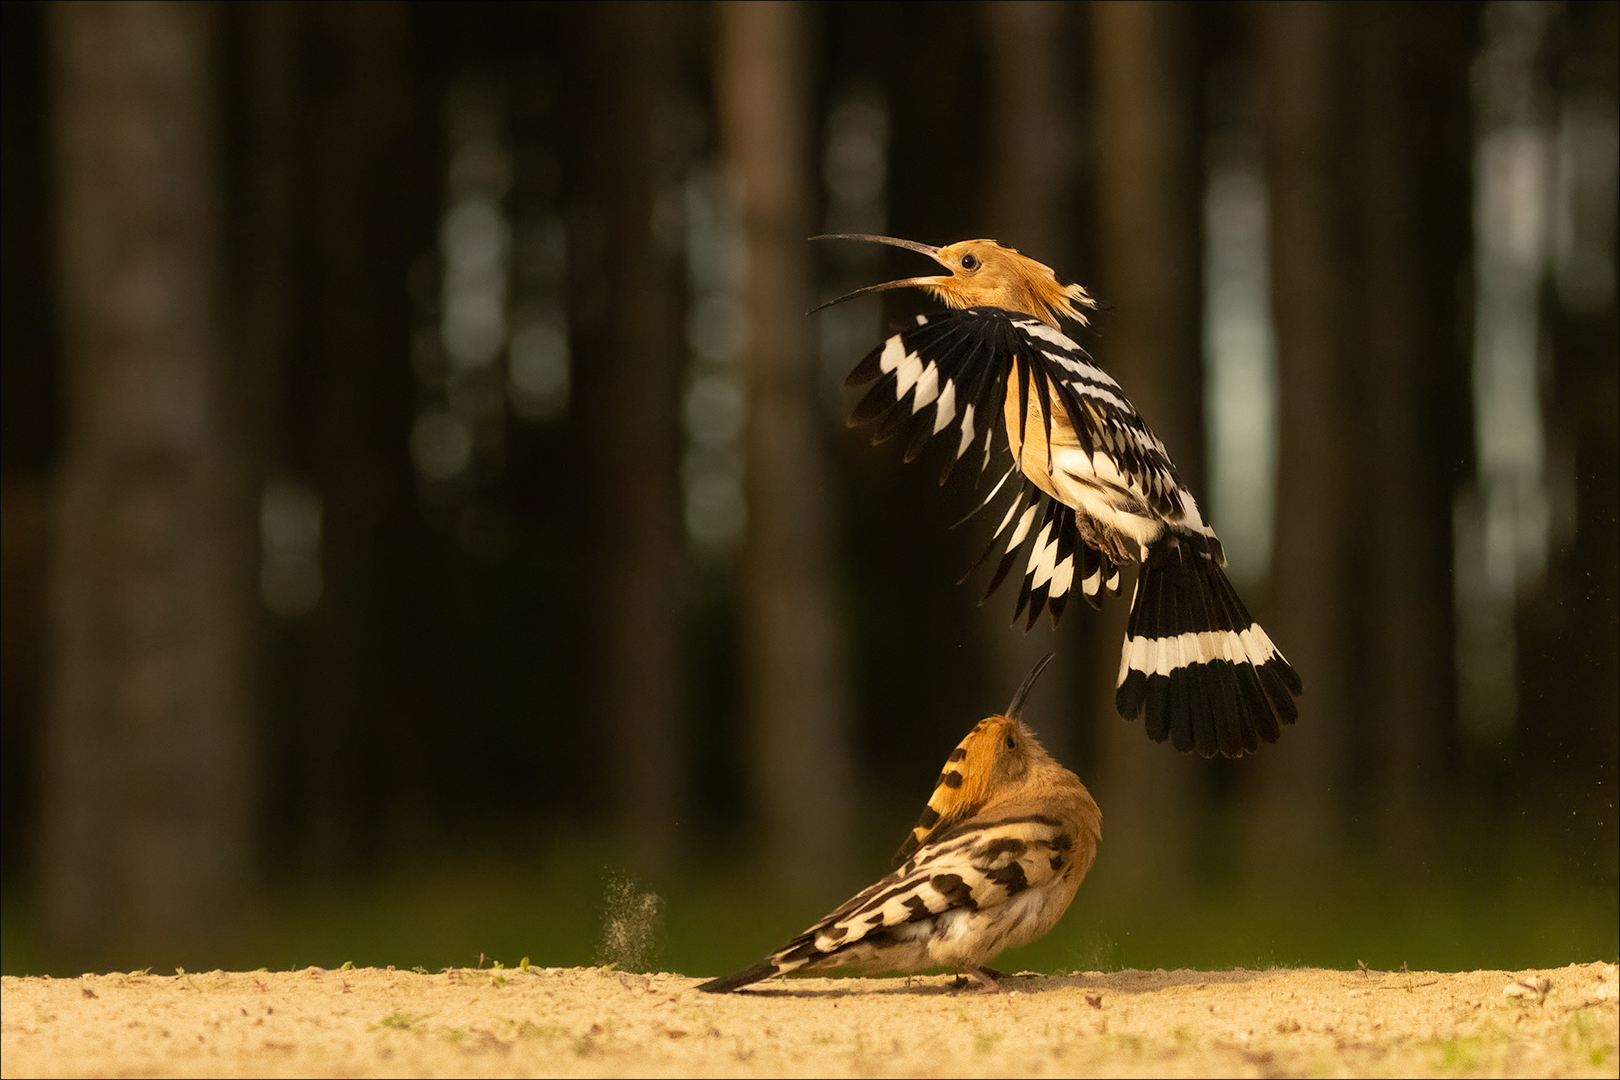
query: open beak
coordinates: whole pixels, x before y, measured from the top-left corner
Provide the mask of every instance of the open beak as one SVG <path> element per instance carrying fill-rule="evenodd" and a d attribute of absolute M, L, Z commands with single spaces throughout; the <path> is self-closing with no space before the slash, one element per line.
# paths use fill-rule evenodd
<path fill-rule="evenodd" d="M 850 299 L 871 293 L 899 288 L 938 285 L 950 280 L 952 275 L 928 277 L 914 277 L 861 288 L 828 301 L 811 310 L 810 315 Z M 871 234 L 828 234 L 809 238 L 813 240 L 857 240 L 881 243 L 912 250 L 927 255 L 939 262 L 938 247 L 901 239 Z"/>

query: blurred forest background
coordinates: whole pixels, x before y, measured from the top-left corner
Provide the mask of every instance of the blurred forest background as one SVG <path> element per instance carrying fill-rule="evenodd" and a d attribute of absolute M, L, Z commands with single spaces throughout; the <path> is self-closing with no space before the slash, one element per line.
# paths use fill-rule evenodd
<path fill-rule="evenodd" d="M 1060 653 L 1027 714 L 1050 748 L 1092 787 L 1107 822 L 1097 866 L 1059 930 L 1000 966 L 1545 966 L 1617 956 L 1617 825 L 1617 4 L 179 3 L 3 4 L 3 961 L 5 973 L 297 965 L 623 962 L 709 975 L 752 961 L 884 871 L 954 743 L 1005 702 L 1037 654 Z M 1125 603 L 1022 634 L 1009 628 L 1012 591 L 976 608 L 983 577 L 958 585 L 990 526 L 950 528 L 973 494 L 847 429 L 842 378 L 891 325 L 929 304 L 908 290 L 804 315 L 843 289 L 927 271 L 915 254 L 806 237 L 852 230 L 938 243 L 990 235 L 1084 283 L 1109 307 L 1082 338 L 1160 434 L 1227 543 L 1236 584 L 1305 680 L 1300 723 L 1240 762 L 1179 757 L 1112 711 Z"/>

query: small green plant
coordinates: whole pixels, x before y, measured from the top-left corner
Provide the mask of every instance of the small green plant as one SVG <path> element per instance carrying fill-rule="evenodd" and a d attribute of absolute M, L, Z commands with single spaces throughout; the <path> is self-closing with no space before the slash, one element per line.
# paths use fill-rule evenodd
<path fill-rule="evenodd" d="M 1561 1043 L 1577 1059 L 1584 1057 L 1595 1067 L 1601 1067 L 1607 1055 L 1607 1046 L 1602 1042 L 1603 1034 L 1590 1008 L 1583 1008 L 1573 1014 L 1561 1034 Z"/>
<path fill-rule="evenodd" d="M 1482 1043 L 1478 1037 L 1461 1037 L 1455 1039 L 1445 1040 L 1440 1043 L 1441 1058 L 1438 1067 L 1444 1070 L 1473 1071 L 1478 1065 L 1481 1055 Z"/>
<path fill-rule="evenodd" d="M 1107 1036 L 1107 1041 L 1117 1048 L 1139 1054 L 1143 1048 L 1143 1041 L 1141 1037 L 1133 1033 L 1120 1033 Z"/>

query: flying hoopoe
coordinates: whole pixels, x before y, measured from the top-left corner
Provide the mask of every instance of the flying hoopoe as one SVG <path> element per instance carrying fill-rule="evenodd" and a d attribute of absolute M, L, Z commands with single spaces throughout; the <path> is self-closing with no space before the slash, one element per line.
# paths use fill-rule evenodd
<path fill-rule="evenodd" d="M 1055 626 L 1074 586 L 1095 609 L 1104 593 L 1119 595 L 1121 566 L 1140 561 L 1118 678 L 1115 707 L 1129 721 L 1143 716 L 1148 737 L 1186 751 L 1237 757 L 1279 737 L 1281 724 L 1295 722 L 1302 682 L 1243 604 L 1224 574 L 1224 550 L 1158 440 L 1111 377 L 1060 329 L 1060 316 L 1084 325 L 1095 302 L 1081 286 L 1060 281 L 1052 269 L 990 239 L 969 240 L 939 247 L 881 236 L 841 234 L 814 239 L 853 239 L 893 245 L 926 254 L 951 272 L 867 286 L 825 304 L 895 287 L 921 287 L 953 310 L 923 316 L 865 356 L 845 381 L 850 387 L 876 382 L 851 415 L 850 426 L 876 424 L 874 444 L 901 435 L 909 462 L 937 437 L 953 446 L 940 478 L 942 485 L 956 463 L 982 442 L 981 472 L 989 466 L 997 431 L 1003 432 L 1011 462 L 980 507 L 1019 475 L 1015 497 L 979 562 L 1007 538 L 986 597 L 1000 585 L 1032 536 L 1014 621 L 1027 610 L 1027 631 L 1046 607 Z"/>
<path fill-rule="evenodd" d="M 955 965 L 987 991 L 998 989 L 996 974 L 983 966 L 1001 952 L 1047 934 L 1066 910 L 1093 861 L 1101 830 L 1101 811 L 1079 778 L 1050 757 L 1020 718 L 1025 697 L 1052 656 L 1049 652 L 1031 671 L 1004 714 L 982 720 L 951 753 L 925 809 L 895 858 L 900 868 L 864 890 L 756 966 L 698 986 L 706 992 L 729 992 L 778 974 L 807 969 L 853 969 L 877 972 Z"/>

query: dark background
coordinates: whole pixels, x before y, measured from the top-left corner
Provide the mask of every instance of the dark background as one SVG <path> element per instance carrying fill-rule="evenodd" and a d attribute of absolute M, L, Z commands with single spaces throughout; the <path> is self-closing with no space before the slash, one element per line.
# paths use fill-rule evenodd
<path fill-rule="evenodd" d="M 748 962 L 884 871 L 951 746 L 1006 700 L 1036 655 L 1060 653 L 1028 714 L 1052 751 L 1092 787 L 1107 821 L 1097 866 L 1061 927 L 1008 969 L 1293 964 L 1513 968 L 1617 955 L 1617 318 L 1614 292 L 1617 4 L 266 4 L 3 4 L 3 963 L 6 974 L 304 964 L 621 963 L 708 974 Z M 959 585 L 991 523 L 949 529 L 973 495 L 841 424 L 852 401 L 836 381 L 925 297 L 902 291 L 805 318 L 838 290 L 927 271 L 902 251 L 803 239 L 825 230 L 878 232 L 933 243 L 992 235 L 1087 285 L 1106 308 L 1080 337 L 1144 412 L 1232 547 L 1211 468 L 1220 413 L 1209 334 L 1221 315 L 1218 190 L 1235 175 L 1263 194 L 1261 324 L 1275 343 L 1275 420 L 1276 472 L 1238 461 L 1276 502 L 1239 587 L 1306 682 L 1298 727 L 1243 761 L 1183 759 L 1111 710 L 1125 602 L 1021 634 L 1007 627 L 1012 591 L 975 608 L 983 577 Z"/>

